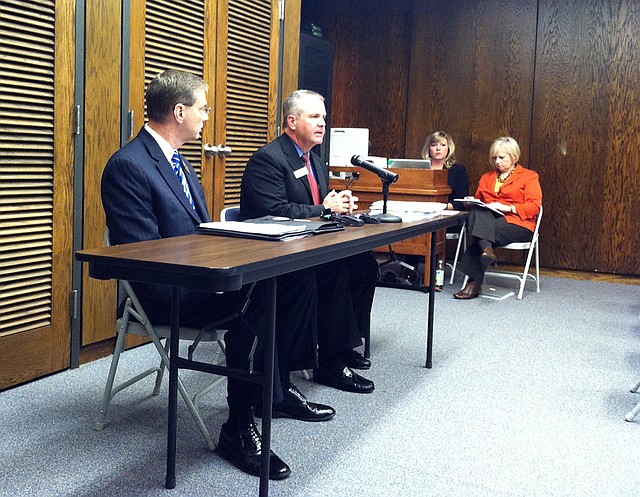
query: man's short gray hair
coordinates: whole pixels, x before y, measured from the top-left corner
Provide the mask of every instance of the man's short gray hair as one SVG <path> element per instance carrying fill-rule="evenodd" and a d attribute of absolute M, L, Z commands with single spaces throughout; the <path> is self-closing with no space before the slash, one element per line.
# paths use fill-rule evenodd
<path fill-rule="evenodd" d="M 283 127 L 287 128 L 287 119 L 289 115 L 293 115 L 294 117 L 299 118 L 304 110 L 302 107 L 301 102 L 308 97 L 313 97 L 318 99 L 322 102 L 326 101 L 321 94 L 311 90 L 300 89 L 291 93 L 285 100 L 283 104 Z"/>

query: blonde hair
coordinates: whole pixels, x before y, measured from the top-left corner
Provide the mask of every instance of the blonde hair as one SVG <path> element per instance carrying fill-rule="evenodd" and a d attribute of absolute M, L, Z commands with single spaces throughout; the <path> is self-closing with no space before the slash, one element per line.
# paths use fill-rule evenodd
<path fill-rule="evenodd" d="M 515 164 L 519 164 L 520 155 L 521 153 L 520 148 L 516 140 L 511 137 L 508 136 L 504 137 L 499 137 L 491 144 L 489 152 L 489 161 L 493 166 L 493 157 L 497 156 L 497 151 L 500 150 L 505 152 L 510 155 L 513 159 Z"/>
<path fill-rule="evenodd" d="M 423 147 L 421 155 L 423 159 L 430 159 L 430 145 L 436 143 L 443 139 L 447 140 L 448 152 L 446 159 L 445 157 L 444 168 L 450 168 L 455 162 L 455 144 L 451 136 L 446 131 L 435 131 L 428 135 L 428 136 Z"/>

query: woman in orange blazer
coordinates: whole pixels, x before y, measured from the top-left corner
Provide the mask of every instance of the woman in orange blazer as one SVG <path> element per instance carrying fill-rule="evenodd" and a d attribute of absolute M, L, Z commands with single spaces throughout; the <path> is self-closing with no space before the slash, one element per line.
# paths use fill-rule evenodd
<path fill-rule="evenodd" d="M 468 282 L 462 290 L 453 296 L 457 299 L 472 299 L 479 295 L 486 269 L 497 261 L 493 248 L 503 246 L 513 242 L 531 242 L 542 200 L 542 193 L 537 173 L 519 164 L 520 148 L 516 140 L 510 137 L 500 137 L 491 144 L 489 155 L 494 169 L 481 177 L 475 198 L 483 202 L 498 212 L 482 207 L 472 205 L 468 225 L 468 231 L 470 243 L 459 264 L 459 269 L 469 276 Z"/>

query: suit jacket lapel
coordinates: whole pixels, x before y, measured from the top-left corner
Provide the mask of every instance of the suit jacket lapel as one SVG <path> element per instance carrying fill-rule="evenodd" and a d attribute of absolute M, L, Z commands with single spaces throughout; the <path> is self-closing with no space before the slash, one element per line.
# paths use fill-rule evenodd
<path fill-rule="evenodd" d="M 166 183 L 171 192 L 177 197 L 185 210 L 198 222 L 202 222 L 199 215 L 191 206 L 183 190 L 180 182 L 173 170 L 172 166 L 167 160 L 155 139 L 143 128 L 140 133 L 141 138 L 144 142 L 154 163 L 157 170 Z M 191 181 L 187 178 L 191 190 L 193 190 Z M 192 195 L 195 204 L 195 195 Z M 191 176 L 190 173 L 184 176 Z M 195 207 L 198 208 L 198 203 Z"/>
<path fill-rule="evenodd" d="M 200 222 L 207 222 L 211 221 L 206 204 L 206 200 L 202 194 L 201 196 L 202 187 L 197 177 L 195 170 L 188 160 L 181 156 L 184 165 L 187 172 L 185 175 L 194 203 Z"/>
<path fill-rule="evenodd" d="M 305 166 L 292 140 L 286 134 L 282 134 L 279 139 L 284 153 L 287 157 L 287 161 L 292 170 L 295 171 Z M 320 187 L 320 196 L 323 200 L 328 193 L 328 174 L 325 167 L 318 166 L 321 162 L 320 158 L 311 151 L 310 158 L 318 176 L 317 181 Z M 311 187 L 307 176 L 303 176 L 302 181 L 307 191 L 310 205 L 314 202 L 311 191 Z"/>

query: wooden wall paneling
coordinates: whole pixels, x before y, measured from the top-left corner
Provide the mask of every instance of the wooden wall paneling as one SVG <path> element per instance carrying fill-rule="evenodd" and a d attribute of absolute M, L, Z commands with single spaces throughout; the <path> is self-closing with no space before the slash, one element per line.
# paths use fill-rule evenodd
<path fill-rule="evenodd" d="M 84 247 L 102 246 L 104 242 L 105 219 L 100 193 L 102 171 L 109 158 L 120 146 L 121 16 L 121 4 L 117 2 L 86 2 L 85 94 L 84 122 L 85 138 L 84 181 Z M 85 270 L 83 277 L 83 329 L 82 342 L 83 346 L 109 338 L 115 334 L 115 322 L 116 282 L 92 279 Z"/>
<path fill-rule="evenodd" d="M 532 162 L 540 165 L 545 207 L 541 248 L 544 264 L 550 267 L 640 275 L 640 260 L 637 256 L 637 248 L 640 238 L 633 200 L 640 194 L 640 76 L 640 40 L 637 29 L 640 24 L 640 3 L 634 0 L 571 0 L 563 2 L 540 0 L 539 27 L 534 108 L 534 131 L 532 141 Z"/>
<path fill-rule="evenodd" d="M 410 75 L 408 86 L 406 157 L 419 157 L 426 136 L 434 129 L 443 129 L 451 134 L 456 144 L 458 160 L 468 167 L 473 193 L 481 175 L 490 169 L 488 152 L 491 142 L 499 136 L 509 134 L 518 140 L 522 148 L 523 162 L 527 164 L 530 134 L 535 46 L 536 0 L 518 0 L 478 2 L 471 0 L 444 2 L 440 0 L 415 0 Z"/>
<path fill-rule="evenodd" d="M 388 1 L 380 0 L 364 2 L 356 0 L 347 0 L 336 2 L 324 2 L 322 12 L 317 14 L 318 22 L 326 31 L 325 38 L 334 44 L 335 56 L 333 88 L 332 127 L 353 127 L 370 128 L 370 154 L 387 157 L 404 157 L 405 122 L 412 14 L 411 0 L 396 0 L 391 8 Z"/>
<path fill-rule="evenodd" d="M 70 366 L 71 344 L 71 309 L 72 268 L 74 259 L 73 244 L 73 190 L 74 172 L 71 166 L 74 161 L 74 115 L 68 111 L 73 108 L 75 85 L 75 70 L 76 30 L 68 28 L 75 25 L 76 15 L 76 3 L 70 0 L 56 2 L 56 26 L 54 117 L 54 176 L 53 180 L 54 202 L 53 277 L 55 290 L 52 299 L 53 350 L 48 351 L 54 355 L 48 364 L 52 367 L 48 371 L 61 370 Z M 36 340 L 41 348 L 45 345 L 40 338 Z"/>
<path fill-rule="evenodd" d="M 145 81 L 145 30 L 146 8 L 146 0 L 130 0 L 129 72 L 129 110 L 134 112 L 133 135 L 136 136 L 145 123 L 145 92 L 146 88 Z"/>
<path fill-rule="evenodd" d="M 214 0 L 204 0 L 204 27 L 203 52 L 203 78 L 209 86 L 207 97 L 208 105 L 213 108 L 210 113 L 208 122 L 203 127 L 201 138 L 201 144 L 219 145 L 215 140 L 216 130 L 216 124 L 221 116 L 226 113 L 226 108 L 219 109 L 216 90 L 219 71 L 216 55 L 218 43 L 218 9 L 222 3 Z M 224 173 L 216 174 L 217 159 L 213 157 L 208 157 L 202 152 L 202 160 L 201 181 L 207 200 L 211 219 L 217 219 L 218 212 L 216 207 L 222 201 L 223 193 L 216 197 L 216 192 L 224 191 Z M 226 72 L 222 76 L 226 78 Z"/>
<path fill-rule="evenodd" d="M 282 101 L 292 92 L 298 89 L 299 58 L 301 19 L 301 0 L 286 0 L 284 43 L 283 66 Z M 282 109 L 276 109 L 276 126 L 282 126 Z"/>
<path fill-rule="evenodd" d="M 476 53 L 471 48 L 477 38 L 474 25 L 474 12 L 467 14 L 464 6 L 457 2 L 446 3 L 422 0 L 414 3 L 414 25 L 411 44 L 411 61 L 408 88 L 408 103 L 405 157 L 410 158 L 420 157 L 425 138 L 432 131 L 438 129 L 450 132 L 456 144 L 459 159 L 468 155 L 474 141 L 470 129 L 473 122 L 470 113 L 476 88 Z"/>
<path fill-rule="evenodd" d="M 549 267 L 640 275 L 640 260 L 634 253 L 640 237 L 629 199 L 637 198 L 640 187 L 639 169 L 640 133 L 638 22 L 640 3 L 633 0 L 582 1 L 512 0 L 477 2 L 473 0 L 413 0 L 411 20 L 402 27 L 411 32 L 407 101 L 392 108 L 406 115 L 405 147 L 399 156 L 418 157 L 427 133 L 436 128 L 448 130 L 456 141 L 458 159 L 469 168 L 472 192 L 482 174 L 490 169 L 488 147 L 498 135 L 511 134 L 521 143 L 523 164 L 540 173 L 547 215 L 541 229 L 542 265 Z M 397 98 L 393 90 L 382 92 L 378 88 L 394 83 L 375 81 L 395 77 L 393 71 L 384 68 L 384 54 L 397 53 L 400 45 L 394 30 L 402 5 L 380 15 L 381 2 L 304 1 L 302 5 L 303 22 L 318 22 L 336 48 L 333 119 L 335 126 L 369 126 L 372 131 L 372 153 L 394 155 L 394 145 L 400 141 L 390 125 L 383 134 L 372 116 L 397 122 L 393 114 L 385 115 L 383 104 Z M 376 40 L 383 40 L 387 45 L 371 55 Z"/>
<path fill-rule="evenodd" d="M 281 32 L 284 36 L 285 27 L 280 18 L 286 16 L 287 10 L 285 3 L 271 0 L 271 18 L 269 52 L 268 87 L 267 110 L 268 114 L 266 139 L 268 143 L 276 137 L 276 127 L 278 123 L 278 89 L 279 91 L 278 77 L 279 71 L 284 68 L 280 66 L 280 42 Z M 285 52 L 283 47 L 282 53 L 283 57 Z"/>

